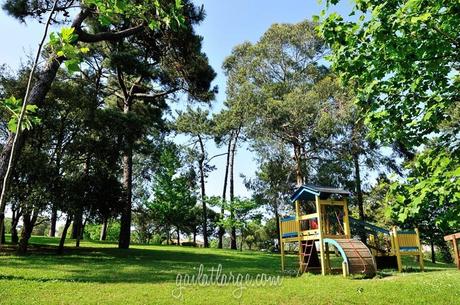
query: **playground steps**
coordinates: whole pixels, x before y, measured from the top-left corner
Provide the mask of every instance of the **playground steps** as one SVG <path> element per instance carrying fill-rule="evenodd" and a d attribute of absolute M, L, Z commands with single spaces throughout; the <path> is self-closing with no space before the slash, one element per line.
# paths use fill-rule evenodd
<path fill-rule="evenodd" d="M 311 270 L 311 269 L 320 267 L 320 264 L 317 251 L 314 240 L 309 240 L 305 241 L 301 241 L 300 268 L 301 272 L 305 272 Z"/>

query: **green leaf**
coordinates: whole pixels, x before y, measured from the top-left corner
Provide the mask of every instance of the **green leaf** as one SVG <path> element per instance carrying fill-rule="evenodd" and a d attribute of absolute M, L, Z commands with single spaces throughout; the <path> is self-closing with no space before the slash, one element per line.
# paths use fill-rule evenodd
<path fill-rule="evenodd" d="M 81 49 L 80 47 L 80 52 L 84 54 L 86 54 L 91 50 L 87 47 L 82 47 Z"/>
<path fill-rule="evenodd" d="M 14 118 L 10 119 L 7 125 L 9 131 L 14 133 L 15 132 L 17 131 L 17 121 L 15 116 Z"/>
<path fill-rule="evenodd" d="M 79 68 L 80 61 L 76 59 L 72 59 L 65 61 L 65 65 L 69 72 L 72 73 L 80 71 L 80 66 Z"/>

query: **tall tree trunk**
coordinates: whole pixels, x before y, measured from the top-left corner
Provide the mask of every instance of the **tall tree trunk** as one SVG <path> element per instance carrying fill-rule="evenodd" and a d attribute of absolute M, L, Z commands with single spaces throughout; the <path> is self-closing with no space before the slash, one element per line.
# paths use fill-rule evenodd
<path fill-rule="evenodd" d="M 196 240 L 197 232 L 196 227 L 193 232 L 193 239 L 194 247 L 196 244 Z"/>
<path fill-rule="evenodd" d="M 84 210 L 80 209 L 75 213 L 73 223 L 71 237 L 69 238 L 73 239 L 78 240 L 79 238 L 81 228 L 83 220 L 83 211 Z"/>
<path fill-rule="evenodd" d="M 227 155 L 225 171 L 223 188 L 222 197 L 222 203 L 224 204 L 226 201 L 227 186 L 229 170 L 230 156 L 232 141 L 233 136 L 232 135 L 229 139 L 227 150 Z M 224 226 L 220 225 L 219 227 L 218 238 L 218 248 L 221 249 L 223 248 L 223 237 L 225 233 L 225 229 Z M 221 220 L 223 220 L 225 216 L 225 211 L 223 205 L 221 208 L 220 216 Z"/>
<path fill-rule="evenodd" d="M 101 230 L 100 239 L 101 241 L 105 241 L 107 237 L 108 221 L 108 217 L 106 217 L 104 216 Z"/>
<path fill-rule="evenodd" d="M 359 158 L 359 154 L 353 154 L 354 167 L 355 171 L 355 182 L 356 188 L 357 200 L 359 212 L 359 216 L 361 221 L 365 221 L 364 205 L 363 200 L 362 184 L 361 179 L 360 171 Z"/>
<path fill-rule="evenodd" d="M 360 170 L 359 159 L 359 155 L 358 153 L 354 153 L 352 157 L 353 157 L 354 166 L 355 172 L 355 185 L 356 189 L 355 189 L 357 196 L 357 200 L 359 215 L 361 221 L 365 221 L 364 205 L 363 200 L 363 194 L 361 184 L 362 184 L 361 179 Z M 359 232 L 360 238 L 363 243 L 367 243 L 367 239 L 364 227 L 362 227 Z"/>
<path fill-rule="evenodd" d="M 63 230 L 61 234 L 60 242 L 58 247 L 57 252 L 58 254 L 62 254 L 64 250 L 64 247 L 67 234 L 69 228 L 72 222 L 72 217 L 70 213 L 67 217 Z"/>
<path fill-rule="evenodd" d="M 86 218 L 84 222 L 82 221 L 80 222 L 77 230 L 76 247 L 79 248 L 80 246 L 81 241 L 83 238 L 83 234 L 84 228 L 86 224 Z M 82 219 L 83 217 L 83 211 L 82 213 Z"/>
<path fill-rule="evenodd" d="M 303 185 L 304 181 L 302 171 L 302 149 L 300 145 L 300 144 L 295 143 L 297 144 L 294 144 L 294 158 L 296 165 L 296 186 L 299 187 Z"/>
<path fill-rule="evenodd" d="M 28 249 L 29 241 L 38 216 L 38 210 L 34 210 L 31 215 L 31 213 L 30 212 L 24 213 L 22 218 L 23 220 L 23 227 L 21 231 L 21 237 L 19 241 L 17 252 L 21 255 L 22 254 L 26 254 Z"/>
<path fill-rule="evenodd" d="M 56 236 L 56 232 L 57 214 L 57 209 L 53 203 L 53 205 L 51 213 L 50 224 L 49 237 L 54 237 Z"/>
<path fill-rule="evenodd" d="M 204 169 L 205 163 L 205 157 L 206 159 L 204 143 L 201 137 L 202 136 L 198 136 L 199 143 L 200 145 L 201 155 L 199 161 L 200 181 L 201 195 L 201 199 L 203 212 L 202 226 L 204 247 L 207 248 L 209 247 L 208 237 L 207 224 L 207 208 L 206 201 L 205 178 L 205 167 Z"/>
<path fill-rule="evenodd" d="M 4 244 L 6 243 L 6 233 L 5 226 L 3 226 L 1 233 L 1 243 Z"/>
<path fill-rule="evenodd" d="M 132 217 L 132 173 L 133 151 L 131 139 L 125 138 L 126 143 L 127 147 L 123 155 L 122 165 L 123 169 L 123 181 L 124 199 L 121 216 L 121 224 L 119 238 L 119 249 L 128 249 L 130 244 L 131 227 Z M 131 111 L 132 102 L 130 96 L 125 96 L 123 113 L 127 116 Z"/>
<path fill-rule="evenodd" d="M 133 159 L 133 147 L 132 139 L 125 139 L 127 147 L 123 155 L 122 165 L 123 169 L 123 181 L 124 197 L 122 210 L 121 215 L 120 229 L 119 240 L 119 245 L 118 245 L 120 249 L 128 249 L 130 244 L 131 231 L 132 213 L 132 181 Z M 130 113 L 132 104 L 131 98 L 127 97 L 124 102 L 124 114 L 127 115 Z"/>
<path fill-rule="evenodd" d="M 11 233 L 11 241 L 14 245 L 18 244 L 19 240 L 18 232 L 17 230 L 17 226 L 21 217 L 22 213 L 19 207 L 17 206 L 13 206 L 12 210 L 12 214 Z"/>
<path fill-rule="evenodd" d="M 436 262 L 436 255 L 435 250 L 434 239 L 432 235 L 430 239 L 431 253 L 431 260 L 434 265 Z"/>
<path fill-rule="evenodd" d="M 230 216 L 233 222 L 235 216 L 234 213 L 233 208 L 232 208 L 235 196 L 234 191 L 234 167 L 236 151 L 237 147 L 237 143 L 239 135 L 239 130 L 237 130 L 231 148 L 231 152 L 229 168 L 229 178 L 230 204 Z M 235 226 L 232 226 L 231 231 L 231 243 L 230 247 L 233 251 L 237 249 L 236 230 Z"/>

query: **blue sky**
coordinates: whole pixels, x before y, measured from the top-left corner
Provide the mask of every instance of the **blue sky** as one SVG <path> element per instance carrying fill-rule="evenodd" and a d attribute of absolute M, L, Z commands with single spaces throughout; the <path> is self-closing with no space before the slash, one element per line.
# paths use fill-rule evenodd
<path fill-rule="evenodd" d="M 319 15 L 320 11 L 324 8 L 324 4 L 319 4 L 317 0 L 231 0 L 194 0 L 197 5 L 204 5 L 207 16 L 203 23 L 197 28 L 197 32 L 204 37 L 204 50 L 208 56 L 211 63 L 218 75 L 214 83 L 219 87 L 219 93 L 213 107 L 214 112 L 218 110 L 225 99 L 225 84 L 226 80 L 221 69 L 222 62 L 231 52 L 233 47 L 245 41 L 256 42 L 273 23 L 293 23 L 312 18 L 313 15 Z M 23 25 L 0 10 L 0 36 L 4 44 L 0 46 L 0 64 L 6 64 L 14 69 L 31 54 L 36 50 L 38 42 L 42 34 L 42 25 L 32 22 Z M 235 176 L 236 180 L 236 194 L 242 196 L 249 195 L 242 182 L 240 174 L 252 177 L 257 167 L 252 154 L 246 147 L 242 147 L 237 155 Z M 207 186 L 209 195 L 220 195 L 223 181 L 224 158 L 219 158 L 213 163 L 218 168 L 208 177 Z M 344 0 L 341 5 L 332 10 L 343 14 L 351 8 L 351 0 Z M 223 152 L 214 147 L 213 143 L 209 143 L 208 147 L 211 155 Z"/>

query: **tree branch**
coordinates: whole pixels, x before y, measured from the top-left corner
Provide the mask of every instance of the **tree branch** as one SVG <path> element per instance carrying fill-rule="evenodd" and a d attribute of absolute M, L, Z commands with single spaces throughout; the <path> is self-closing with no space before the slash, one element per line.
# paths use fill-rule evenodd
<path fill-rule="evenodd" d="M 94 34 L 87 33 L 80 28 L 82 27 L 75 27 L 75 31 L 78 36 L 78 39 L 80 42 L 93 43 L 104 41 L 118 41 L 122 39 L 127 37 L 132 36 L 140 32 L 144 29 L 144 24 L 141 24 L 134 27 L 119 31 L 115 32 L 102 32 Z"/>

